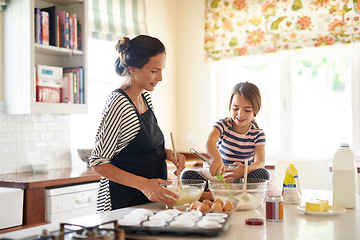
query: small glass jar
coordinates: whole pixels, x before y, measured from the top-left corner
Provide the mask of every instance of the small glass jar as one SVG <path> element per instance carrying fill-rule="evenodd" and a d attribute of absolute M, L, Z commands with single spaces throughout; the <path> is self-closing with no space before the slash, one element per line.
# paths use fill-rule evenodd
<path fill-rule="evenodd" d="M 267 196 L 266 199 L 266 220 L 269 221 L 283 221 L 284 213 L 284 201 L 282 196 Z"/>

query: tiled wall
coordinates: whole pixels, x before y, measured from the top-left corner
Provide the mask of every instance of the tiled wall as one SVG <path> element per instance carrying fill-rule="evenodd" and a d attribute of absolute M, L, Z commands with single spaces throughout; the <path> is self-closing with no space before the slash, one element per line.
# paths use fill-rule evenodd
<path fill-rule="evenodd" d="M 71 157 L 70 153 L 71 145 L 71 122 L 70 115 L 29 114 L 27 115 L 6 115 L 4 109 L 4 103 L 0 100 L 0 174 L 27 172 L 32 171 L 32 165 L 37 164 L 46 164 L 49 169 L 54 169 L 67 168 L 71 167 Z"/>

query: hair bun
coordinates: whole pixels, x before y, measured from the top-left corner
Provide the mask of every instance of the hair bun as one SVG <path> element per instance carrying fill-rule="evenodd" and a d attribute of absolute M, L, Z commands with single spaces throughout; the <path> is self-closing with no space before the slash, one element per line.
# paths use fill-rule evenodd
<path fill-rule="evenodd" d="M 126 54 L 126 52 L 130 45 L 130 39 L 127 37 L 122 37 L 122 39 L 120 39 L 117 43 L 115 47 L 117 52 L 120 54 Z"/>

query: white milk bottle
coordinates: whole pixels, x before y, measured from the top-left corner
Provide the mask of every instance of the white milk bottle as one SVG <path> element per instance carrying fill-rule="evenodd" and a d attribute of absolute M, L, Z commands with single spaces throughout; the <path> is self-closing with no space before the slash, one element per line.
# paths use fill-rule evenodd
<path fill-rule="evenodd" d="M 356 168 L 354 160 L 354 154 L 347 143 L 342 143 L 340 149 L 337 150 L 334 156 L 333 161 L 332 175 L 333 177 L 333 205 L 338 205 L 342 206 L 346 208 L 354 208 L 356 205 Z"/>

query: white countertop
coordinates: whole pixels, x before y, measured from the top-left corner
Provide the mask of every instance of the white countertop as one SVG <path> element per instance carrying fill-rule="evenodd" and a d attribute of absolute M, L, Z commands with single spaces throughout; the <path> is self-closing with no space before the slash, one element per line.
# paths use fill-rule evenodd
<path fill-rule="evenodd" d="M 341 239 L 351 240 L 360 239 L 360 202 L 360 196 L 357 194 L 357 208 L 353 209 L 348 209 L 345 213 L 333 216 L 318 216 L 306 215 L 298 211 L 297 205 L 284 205 L 284 222 L 273 222 L 265 221 L 264 226 L 249 226 L 245 224 L 245 219 L 250 218 L 265 218 L 265 205 L 264 203 L 254 211 L 237 211 L 232 214 L 229 228 L 226 232 L 210 239 L 229 240 L 241 239 L 244 240 L 248 239 L 255 240 L 267 239 L 286 240 L 290 239 L 305 240 L 315 240 L 319 239 L 334 240 Z M 127 208 L 100 214 L 91 215 L 84 217 L 73 219 L 68 222 L 75 223 L 81 223 L 85 225 L 90 222 L 93 225 L 97 223 L 118 219 L 130 212 L 133 208 Z M 311 190 L 303 189 L 303 202 L 313 198 L 328 199 L 332 205 L 332 192 L 323 190 Z M 164 236 L 150 235 L 151 239 L 156 239 L 163 240 L 167 239 L 188 240 L 198 240 L 202 238 L 197 236 Z M 28 236 L 24 229 L 16 232 L 0 235 L 0 237 L 18 238 Z M 148 203 L 137 207 L 152 209 L 156 210 L 165 209 L 164 205 L 156 203 Z M 50 224 L 48 230 L 54 230 L 54 224 Z M 47 228 L 47 225 L 45 225 L 38 229 Z M 42 230 L 37 230 L 38 234 Z M 204 237 L 203 239 L 209 239 Z"/>

